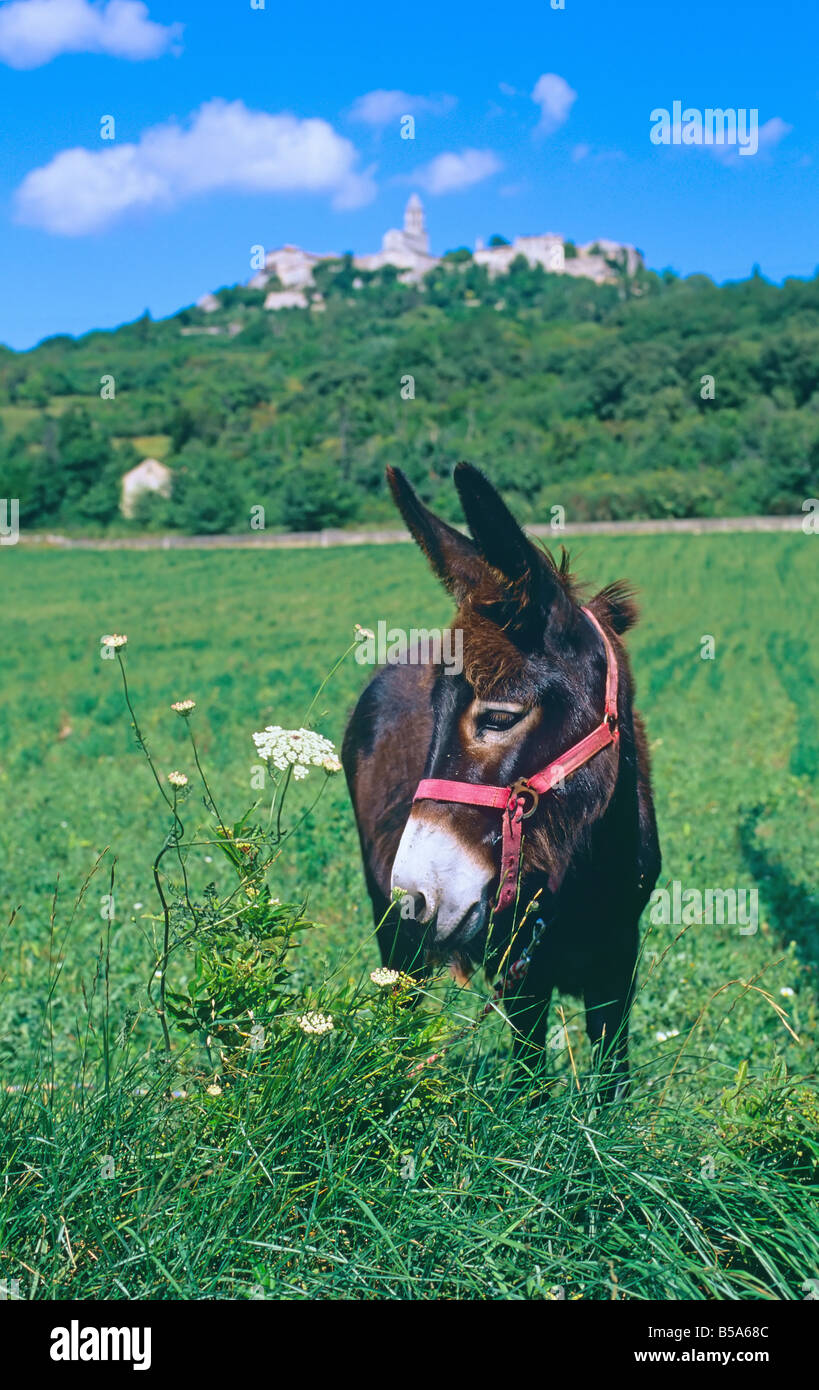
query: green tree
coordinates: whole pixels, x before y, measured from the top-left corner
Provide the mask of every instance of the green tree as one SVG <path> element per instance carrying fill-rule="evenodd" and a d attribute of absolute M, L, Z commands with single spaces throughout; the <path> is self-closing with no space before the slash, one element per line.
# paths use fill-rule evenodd
<path fill-rule="evenodd" d="M 349 519 L 355 509 L 355 498 L 349 486 L 342 479 L 337 465 L 317 460 L 289 470 L 285 475 L 282 491 L 282 515 L 285 526 L 289 529 L 300 531 L 316 530 L 326 526 L 339 526 Z"/>

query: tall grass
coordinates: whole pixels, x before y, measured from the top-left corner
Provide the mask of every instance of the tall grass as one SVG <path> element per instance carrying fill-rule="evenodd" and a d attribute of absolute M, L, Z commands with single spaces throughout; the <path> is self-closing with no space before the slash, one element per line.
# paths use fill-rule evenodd
<path fill-rule="evenodd" d="M 685 1084 L 661 1100 L 675 1052 L 638 1072 L 630 1101 L 595 1110 L 595 1077 L 568 1074 L 555 1053 L 549 1099 L 544 1105 L 538 1075 L 513 1086 L 502 1045 L 483 1042 L 409 1078 L 420 1052 L 430 1045 L 428 1025 L 417 1010 L 389 1009 L 378 991 L 363 986 L 324 1038 L 283 1030 L 272 1050 L 250 1057 L 221 1089 L 194 1075 L 183 1053 L 175 1056 L 175 1086 L 157 1052 L 136 1058 L 114 1046 L 110 1083 L 105 1085 L 96 1023 L 97 1056 L 54 1080 L 47 1065 L 0 1101 L 5 1194 L 0 1222 L 3 1279 L 19 1281 L 18 1296 L 44 1298 L 374 1298 L 713 1299 L 800 1298 L 819 1265 L 816 1183 L 819 1160 L 815 1098 L 780 1076 L 761 1080 L 723 1076 L 715 1059 L 707 1063 L 722 1091 L 709 1106 L 691 1100 L 690 1078 L 706 1059 L 689 1050 Z M 450 995 L 438 1017 L 459 1017 L 463 1001 Z"/>

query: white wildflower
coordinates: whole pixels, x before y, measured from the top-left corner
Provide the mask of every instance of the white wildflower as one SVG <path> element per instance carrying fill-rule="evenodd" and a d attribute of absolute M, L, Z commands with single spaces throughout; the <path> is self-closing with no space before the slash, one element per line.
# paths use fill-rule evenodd
<path fill-rule="evenodd" d="M 103 646 L 118 649 L 125 647 L 128 639 L 126 635 L 118 634 L 103 635 L 100 640 Z"/>
<path fill-rule="evenodd" d="M 320 1035 L 335 1030 L 332 1016 L 317 1012 L 310 1012 L 299 1017 L 298 1022 L 303 1033 Z"/>
<path fill-rule="evenodd" d="M 179 714 L 186 719 L 195 707 L 195 702 L 191 699 L 185 699 L 172 703 L 171 709 Z"/>
<path fill-rule="evenodd" d="M 167 780 L 173 787 L 182 788 L 188 784 L 188 779 L 186 775 L 178 771 L 173 771 L 168 774 Z"/>
<path fill-rule="evenodd" d="M 307 776 L 311 767 L 321 767 L 329 773 L 338 771 L 341 765 L 335 754 L 334 744 L 328 739 L 314 731 L 303 728 L 288 731 L 280 726 L 267 726 L 264 731 L 252 735 L 259 757 L 270 762 L 281 772 L 292 768 L 294 777 L 300 781 Z"/>
<path fill-rule="evenodd" d="M 784 986 L 779 989 L 780 996 L 787 998 L 794 997 L 795 993 L 794 989 L 788 986 Z"/>
<path fill-rule="evenodd" d="M 397 984 L 401 979 L 401 972 L 393 969 L 385 968 L 378 968 L 370 973 L 370 978 L 372 982 L 380 987 L 387 987 Z"/>

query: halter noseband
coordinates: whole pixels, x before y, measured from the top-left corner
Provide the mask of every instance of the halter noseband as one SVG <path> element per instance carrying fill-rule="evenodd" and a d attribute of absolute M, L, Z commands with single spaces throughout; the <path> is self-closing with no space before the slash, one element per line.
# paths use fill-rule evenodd
<path fill-rule="evenodd" d="M 532 777 L 519 779 L 509 786 L 497 786 L 435 778 L 420 780 L 413 801 L 426 799 L 467 804 L 502 811 L 502 851 L 500 879 L 495 911 L 500 913 L 515 900 L 521 846 L 522 822 L 536 810 L 540 797 L 584 765 L 600 750 L 619 741 L 618 712 L 618 671 L 616 657 L 608 637 L 595 615 L 585 606 L 583 611 L 601 636 L 605 649 L 607 665 L 604 717 L 593 731 Z M 527 809 L 523 809 L 527 798 L 532 802 Z"/>

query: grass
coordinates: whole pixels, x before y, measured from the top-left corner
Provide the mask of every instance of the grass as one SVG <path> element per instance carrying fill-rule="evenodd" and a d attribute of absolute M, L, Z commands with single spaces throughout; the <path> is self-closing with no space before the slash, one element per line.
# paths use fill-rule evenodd
<path fill-rule="evenodd" d="M 196 1046 L 177 1037 L 170 1081 L 145 987 L 159 917 L 149 868 L 167 832 L 148 770 L 128 728 L 116 666 L 99 657 L 100 633 L 127 631 L 129 681 L 147 741 L 161 770 L 195 771 L 171 700 L 193 695 L 198 746 L 218 799 L 237 818 L 254 799 L 252 731 L 270 723 L 299 724 L 326 670 L 350 642 L 353 624 L 445 625 L 449 604 L 412 549 L 396 546 L 310 552 L 3 554 L 7 580 L 0 772 L 6 814 L 0 825 L 3 921 L 0 1044 L 6 1197 L 0 1216 L 0 1278 L 19 1280 L 24 1297 L 798 1298 L 819 1269 L 816 1205 L 815 995 L 819 738 L 813 703 L 819 656 L 803 617 L 816 590 L 812 538 L 798 535 L 596 538 L 575 548 L 576 568 L 600 585 L 625 573 L 642 588 L 643 621 L 629 640 L 654 761 L 665 881 L 697 888 L 758 887 L 761 924 L 752 936 L 726 926 L 649 926 L 633 1018 L 635 1087 L 629 1105 L 596 1112 L 578 1001 L 564 998 L 566 1031 L 553 1013 L 549 1104 L 535 1107 L 509 1088 L 507 1027 L 495 1016 L 436 1065 L 410 1078 L 410 1063 L 479 1011 L 485 992 L 440 984 L 425 1009 L 392 1008 L 367 973 L 377 964 L 351 813 L 339 778 L 270 873 L 271 890 L 318 921 L 292 957 L 292 987 L 318 1008 L 332 1002 L 336 1031 L 314 1039 L 283 1023 L 274 1046 L 246 1059 L 216 1094 Z M 363 672 L 350 660 L 333 677 L 315 711 L 316 728 L 338 742 Z M 224 895 L 230 872 L 205 845 L 187 856 L 195 896 L 212 880 Z M 189 838 L 207 838 L 209 817 L 195 796 L 184 813 Z M 115 919 L 102 917 L 114 858 Z M 715 660 L 699 657 L 704 635 L 715 638 Z"/>

